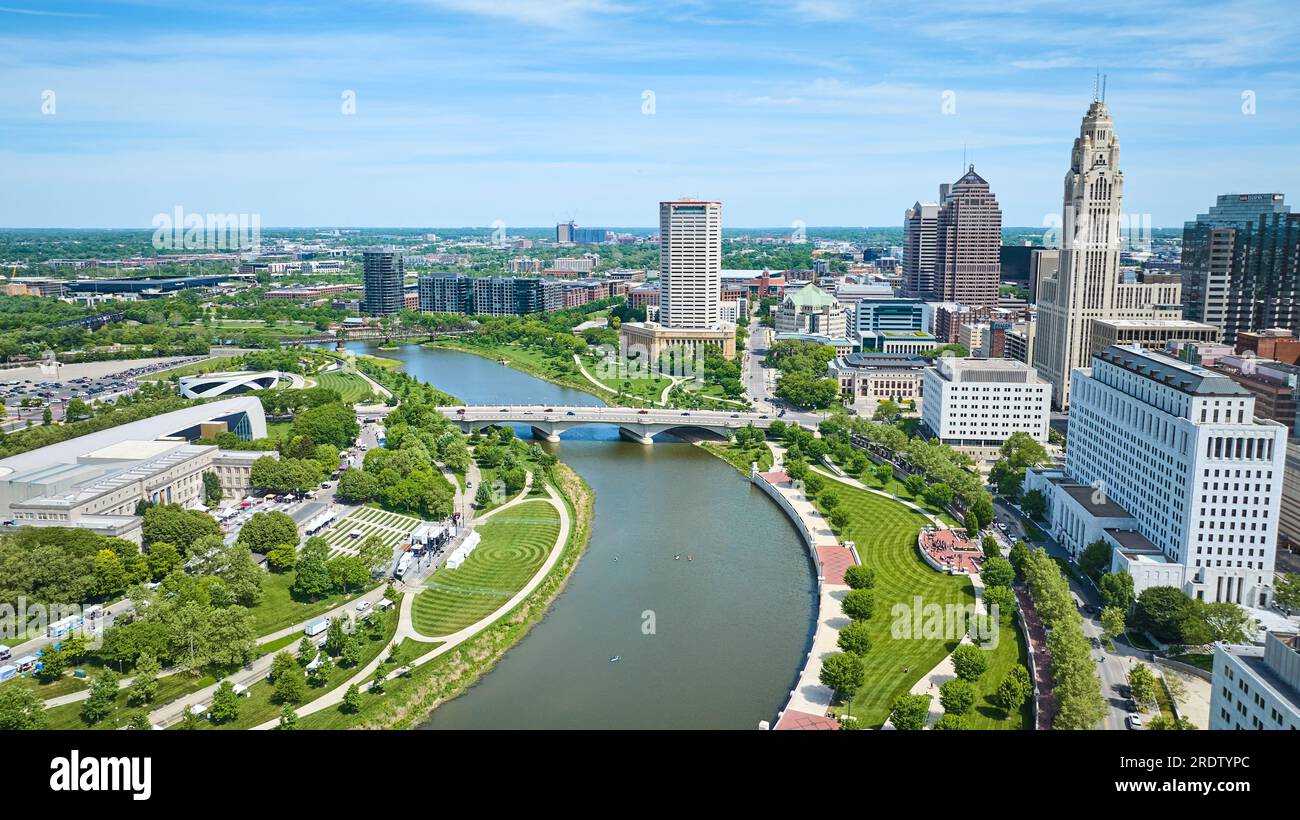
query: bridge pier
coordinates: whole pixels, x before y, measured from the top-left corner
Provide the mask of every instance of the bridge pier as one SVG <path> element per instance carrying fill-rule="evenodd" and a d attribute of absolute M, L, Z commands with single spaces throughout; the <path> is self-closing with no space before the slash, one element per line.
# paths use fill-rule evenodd
<path fill-rule="evenodd" d="M 627 427 L 621 426 L 618 429 L 621 437 L 628 440 L 645 445 L 653 445 L 653 440 L 652 436 L 637 430 L 633 430 Z"/>
<path fill-rule="evenodd" d="M 561 439 L 559 431 L 552 429 L 546 429 L 536 425 L 532 425 L 531 430 L 534 437 L 542 439 L 552 443 L 558 443 Z"/>

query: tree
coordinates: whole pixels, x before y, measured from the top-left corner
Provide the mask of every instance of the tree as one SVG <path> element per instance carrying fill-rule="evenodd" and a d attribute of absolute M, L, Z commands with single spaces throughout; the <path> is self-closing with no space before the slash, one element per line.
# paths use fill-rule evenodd
<path fill-rule="evenodd" d="M 949 712 L 941 715 L 932 728 L 934 730 L 967 730 L 969 727 L 965 716 Z"/>
<path fill-rule="evenodd" d="M 845 584 L 852 589 L 868 589 L 875 586 L 876 578 L 875 569 L 859 564 L 850 566 L 845 569 L 843 575 Z"/>
<path fill-rule="evenodd" d="M 947 484 L 942 482 L 929 485 L 925 491 L 925 500 L 932 507 L 941 509 L 946 507 L 952 502 L 953 496 L 953 489 Z"/>
<path fill-rule="evenodd" d="M 296 566 L 296 576 L 291 588 L 291 593 L 296 597 L 307 600 L 316 600 L 332 593 L 334 582 L 328 567 L 329 545 L 323 538 L 315 536 L 308 539 L 303 548 Z"/>
<path fill-rule="evenodd" d="M 893 468 L 891 464 L 885 463 L 876 466 L 873 471 L 876 481 L 883 487 L 887 485 L 893 478 Z"/>
<path fill-rule="evenodd" d="M 393 548 L 386 543 L 382 536 L 372 534 L 364 539 L 359 547 L 357 556 L 370 573 L 377 573 L 383 570 L 392 562 Z"/>
<path fill-rule="evenodd" d="M 11 686 L 0 687 L 0 731 L 21 730 L 34 730 L 43 729 L 48 722 L 43 701 L 30 687 Z"/>
<path fill-rule="evenodd" d="M 1179 623 L 1180 637 L 1183 644 L 1197 646 L 1220 642 L 1235 644 L 1247 643 L 1254 630 L 1253 621 L 1240 606 L 1230 602 L 1208 602 L 1190 599 Z"/>
<path fill-rule="evenodd" d="M 986 586 L 984 593 L 985 608 L 991 613 L 996 612 L 1001 622 L 1008 624 L 1012 622 L 1014 614 L 1017 610 L 1017 600 L 1014 592 L 1008 586 Z"/>
<path fill-rule="evenodd" d="M 1018 577 L 1023 577 L 1023 565 L 1029 554 L 1029 549 L 1027 544 L 1023 541 L 1017 541 L 1010 551 L 1008 557 L 1012 564 Z"/>
<path fill-rule="evenodd" d="M 205 501 L 210 507 L 214 507 L 222 501 L 223 493 L 219 477 L 214 472 L 206 472 L 203 474 L 204 494 Z"/>
<path fill-rule="evenodd" d="M 838 532 L 842 532 L 850 521 L 850 516 L 844 509 L 840 508 L 830 512 L 829 519 L 833 529 Z"/>
<path fill-rule="evenodd" d="M 972 513 L 968 512 L 964 518 L 964 527 L 968 536 L 973 539 L 978 536 L 981 530 L 977 519 Z"/>
<path fill-rule="evenodd" d="M 212 704 L 209 711 L 211 721 L 215 724 L 222 724 L 234 721 L 238 718 L 239 708 L 239 695 L 235 692 L 232 683 L 227 679 L 222 681 L 214 693 Z"/>
<path fill-rule="evenodd" d="M 1167 642 L 1179 641 L 1182 637 L 1182 622 L 1190 607 L 1192 599 L 1176 587 L 1164 586 L 1147 587 L 1138 598 L 1134 610 L 1135 624 L 1149 632 L 1159 640 Z"/>
<path fill-rule="evenodd" d="M 282 572 L 292 569 L 296 566 L 298 558 L 298 551 L 297 544 L 293 542 L 286 542 L 273 547 L 266 555 L 268 564 L 275 570 Z"/>
<path fill-rule="evenodd" d="M 1009 714 L 1019 710 L 1032 693 L 1032 681 L 1028 671 L 1023 665 L 1017 664 L 1005 676 L 994 694 L 994 701 L 1004 711 Z"/>
<path fill-rule="evenodd" d="M 475 507 L 479 509 L 483 509 L 492 503 L 493 497 L 491 490 L 486 483 L 480 483 L 475 495 L 474 502 Z"/>
<path fill-rule="evenodd" d="M 352 410 L 342 403 L 330 403 L 308 409 L 296 415 L 291 430 L 293 436 L 303 435 L 308 436 L 318 444 L 324 443 L 333 446 L 335 450 L 341 450 L 351 445 L 356 439 L 360 431 L 360 427 Z"/>
<path fill-rule="evenodd" d="M 864 683 L 865 673 L 861 660 L 857 655 L 841 652 L 837 652 L 829 655 L 824 659 L 819 679 L 822 684 L 832 689 L 838 697 L 852 696 Z"/>
<path fill-rule="evenodd" d="M 281 711 L 278 728 L 285 731 L 295 730 L 297 728 L 298 716 L 296 712 L 291 705 L 286 704 Z"/>
<path fill-rule="evenodd" d="M 238 542 L 247 545 L 252 552 L 267 555 L 278 546 L 285 544 L 297 545 L 299 538 L 298 529 L 292 517 L 281 511 L 256 512 L 241 528 L 237 537 Z"/>
<path fill-rule="evenodd" d="M 165 542 L 157 542 L 150 545 L 148 549 L 147 564 L 152 578 L 156 580 L 161 578 L 182 564 L 182 557 L 179 551 L 173 544 Z"/>
<path fill-rule="evenodd" d="M 100 722 L 112 712 L 115 705 L 120 679 L 117 673 L 110 669 L 106 668 L 96 675 L 90 687 L 90 693 L 81 710 L 81 717 L 88 724 L 93 725 Z"/>
<path fill-rule="evenodd" d="M 1096 581 L 1110 567 L 1112 549 L 1109 543 L 1102 539 L 1097 539 L 1088 545 L 1079 556 L 1079 567 L 1081 572 Z"/>
<path fill-rule="evenodd" d="M 924 477 L 918 473 L 914 472 L 907 476 L 904 482 L 904 486 L 910 496 L 914 497 L 919 497 L 925 492 L 926 484 Z"/>
<path fill-rule="evenodd" d="M 951 656 L 957 676 L 964 681 L 974 682 L 982 676 L 988 667 L 988 656 L 986 652 L 971 644 L 961 644 L 953 651 Z"/>
<path fill-rule="evenodd" d="M 999 586 L 1008 587 L 1015 581 L 1015 571 L 1009 560 L 999 557 L 986 558 L 980 571 L 980 575 L 985 585 L 993 587 Z"/>
<path fill-rule="evenodd" d="M 340 500 L 350 503 L 363 504 L 372 500 L 378 495 L 379 489 L 378 481 L 374 475 L 361 469 L 350 468 L 342 472 L 337 485 L 336 495 Z"/>
<path fill-rule="evenodd" d="M 1177 730 L 1185 731 L 1198 729 L 1191 721 L 1161 714 L 1153 717 L 1147 723 L 1148 730 L 1163 731 Z"/>
<path fill-rule="evenodd" d="M 871 649 L 870 629 L 866 623 L 859 621 L 854 621 L 842 628 L 839 632 L 837 639 L 837 644 L 842 651 L 858 656 L 865 656 Z"/>
<path fill-rule="evenodd" d="M 1021 508 L 1026 516 L 1034 520 L 1042 521 L 1047 508 L 1047 500 L 1044 494 L 1040 491 L 1036 489 L 1025 492 L 1021 499 Z"/>
<path fill-rule="evenodd" d="M 93 568 L 95 590 L 98 595 L 105 597 L 113 595 L 125 589 L 127 584 L 126 574 L 121 561 L 116 553 L 109 549 L 101 549 L 95 556 Z"/>
<path fill-rule="evenodd" d="M 1025 469 L 1043 464 L 1048 461 L 1048 454 L 1043 445 L 1026 432 L 1014 432 L 1002 445 L 999 452 L 999 458 L 992 468 L 990 476 L 1001 494 L 1014 498 L 1019 495 Z"/>
<path fill-rule="evenodd" d="M 1290 610 L 1300 609 L 1300 573 L 1276 572 L 1274 576 L 1275 595 L 1274 602 L 1277 606 Z"/>
<path fill-rule="evenodd" d="M 223 536 L 220 526 L 208 513 L 195 510 L 188 510 L 176 504 L 159 504 L 148 508 L 143 514 L 142 527 L 142 538 L 145 546 L 149 547 L 158 542 L 163 542 L 173 545 L 180 550 L 208 535 Z"/>
<path fill-rule="evenodd" d="M 158 685 L 158 678 L 161 673 L 161 666 L 153 655 L 146 654 L 141 656 L 136 664 L 133 680 L 128 689 L 128 702 L 133 705 L 147 704 L 152 702 L 157 693 Z"/>
<path fill-rule="evenodd" d="M 976 698 L 976 690 L 970 682 L 959 678 L 943 683 L 940 688 L 940 702 L 946 712 L 959 715 L 965 715 L 973 708 Z"/>
<path fill-rule="evenodd" d="M 981 540 L 981 546 L 986 558 L 1002 558 L 1001 547 L 996 538 L 990 535 L 985 535 Z"/>
<path fill-rule="evenodd" d="M 845 596 L 842 602 L 843 613 L 855 621 L 865 621 L 870 619 L 874 613 L 875 601 L 873 592 L 868 589 L 852 589 Z"/>
<path fill-rule="evenodd" d="M 1101 613 L 1100 620 L 1104 633 L 1113 640 L 1125 631 L 1125 616 L 1124 611 L 1116 607 L 1104 607 Z"/>
<path fill-rule="evenodd" d="M 1132 578 L 1125 570 L 1117 573 L 1108 572 L 1102 575 L 1098 582 L 1099 590 L 1104 606 L 1118 608 L 1122 613 L 1127 613 L 1137 599 Z"/>
<path fill-rule="evenodd" d="M 921 730 L 926 726 L 929 716 L 929 706 L 932 699 L 929 694 L 902 694 L 895 700 L 890 713 L 890 721 L 897 730 Z"/>
<path fill-rule="evenodd" d="M 46 646 L 40 653 L 41 668 L 35 673 L 37 678 L 45 683 L 50 683 L 63 677 L 66 672 L 69 660 L 67 654 L 57 649 L 51 644 Z"/>
<path fill-rule="evenodd" d="M 359 556 L 340 555 L 327 562 L 333 589 L 346 593 L 352 590 L 363 588 L 370 579 L 371 571 Z"/>
<path fill-rule="evenodd" d="M 291 670 L 286 670 L 274 680 L 273 702 L 283 704 L 301 703 L 306 697 L 306 689 L 305 678 L 301 669 L 294 663 Z"/>
<path fill-rule="evenodd" d="M 1159 684 L 1150 667 L 1142 663 L 1137 663 L 1130 670 L 1128 674 L 1128 683 L 1132 699 L 1144 710 L 1157 704 L 1157 688 Z"/>
<path fill-rule="evenodd" d="M 345 712 L 354 714 L 360 711 L 362 704 L 362 698 L 357 684 L 353 683 L 348 687 L 342 700 L 342 708 Z"/>

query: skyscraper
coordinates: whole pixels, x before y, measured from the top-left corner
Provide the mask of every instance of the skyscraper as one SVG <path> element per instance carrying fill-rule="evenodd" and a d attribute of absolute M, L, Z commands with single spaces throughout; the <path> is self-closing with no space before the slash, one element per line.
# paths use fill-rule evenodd
<path fill-rule="evenodd" d="M 935 268 L 935 258 L 939 204 L 918 201 L 905 213 L 904 236 L 903 291 L 909 296 L 925 299 L 932 298 L 934 290 Z"/>
<path fill-rule="evenodd" d="M 1074 142 L 1070 168 L 1065 177 L 1059 269 L 1052 276 L 1041 270 L 1038 285 L 1038 325 L 1033 364 L 1053 386 L 1053 402 L 1059 409 L 1068 407 L 1072 369 L 1086 366 L 1090 352 L 1092 320 L 1156 318 L 1155 305 L 1176 304 L 1181 300 L 1181 285 L 1158 277 L 1137 283 L 1119 283 L 1120 227 L 1123 187 L 1119 143 L 1108 108 L 1102 100 L 1094 100 L 1083 118 L 1079 135 Z"/>
<path fill-rule="evenodd" d="M 934 298 L 939 301 L 957 302 L 966 306 L 998 306 L 1001 268 L 1001 211 L 988 183 L 970 165 L 966 173 L 948 189 L 939 207 L 936 222 L 934 269 Z"/>
<path fill-rule="evenodd" d="M 364 289 L 363 310 L 367 315 L 382 316 L 400 312 L 403 308 L 403 294 L 404 282 L 403 261 L 399 252 L 389 248 L 368 249 L 363 252 L 363 277 Z"/>
<path fill-rule="evenodd" d="M 1184 224 L 1182 264 L 1185 316 L 1217 326 L 1224 330 L 1224 341 L 1232 344 L 1238 333 L 1280 326 L 1295 329 L 1293 312 L 1287 308 L 1297 299 L 1295 266 L 1287 267 L 1285 215 L 1290 212 L 1282 193 L 1222 194 L 1207 212 Z"/>
<path fill-rule="evenodd" d="M 721 268 L 721 203 L 690 200 L 660 202 L 660 323 L 666 327 L 677 329 L 712 329 L 720 326 Z"/>

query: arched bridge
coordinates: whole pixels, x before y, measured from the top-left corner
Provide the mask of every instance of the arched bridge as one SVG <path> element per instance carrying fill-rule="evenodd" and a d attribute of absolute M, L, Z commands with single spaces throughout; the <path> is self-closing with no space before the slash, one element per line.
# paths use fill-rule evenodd
<path fill-rule="evenodd" d="M 767 415 L 754 413 L 717 411 L 545 405 L 475 405 L 440 409 L 465 432 L 506 424 L 529 425 L 536 436 L 553 442 L 558 441 L 563 432 L 575 427 L 595 424 L 616 426 L 624 437 L 643 444 L 651 444 L 654 435 L 675 430 L 697 429 L 725 438 L 730 433 L 751 424 L 766 429 L 775 419 Z"/>

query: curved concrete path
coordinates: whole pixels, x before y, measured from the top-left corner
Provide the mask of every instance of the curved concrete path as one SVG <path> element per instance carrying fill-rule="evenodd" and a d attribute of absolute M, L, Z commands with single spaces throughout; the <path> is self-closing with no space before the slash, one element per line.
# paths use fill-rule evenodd
<path fill-rule="evenodd" d="M 441 645 L 403 666 L 391 671 L 385 676 L 386 680 L 405 673 L 454 649 L 511 611 L 532 593 L 558 561 L 571 532 L 572 521 L 563 499 L 550 484 L 545 485 L 548 497 L 545 501 L 556 509 L 560 517 L 560 530 L 555 544 L 543 564 L 534 575 L 520 590 L 498 609 L 473 624 L 449 635 L 432 637 L 416 633 L 409 613 L 419 589 L 403 589 L 410 594 L 404 596 L 397 630 L 392 641 L 368 664 L 356 674 L 319 698 L 304 705 L 297 710 L 299 717 L 309 715 L 340 703 L 350 685 L 357 684 L 362 691 L 370 690 L 370 683 L 362 683 L 376 671 L 386 656 L 406 638 L 421 642 L 444 641 Z M 528 488 L 512 501 L 490 511 L 477 520 L 481 521 L 500 511 L 521 503 L 539 500 L 527 497 Z M 278 718 L 253 728 L 263 730 L 277 728 Z"/>

